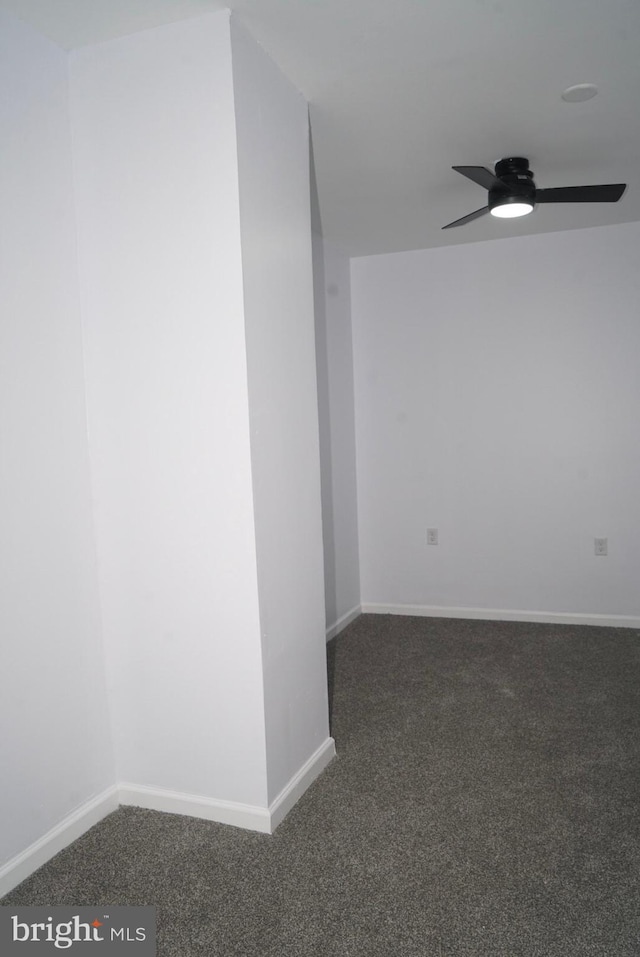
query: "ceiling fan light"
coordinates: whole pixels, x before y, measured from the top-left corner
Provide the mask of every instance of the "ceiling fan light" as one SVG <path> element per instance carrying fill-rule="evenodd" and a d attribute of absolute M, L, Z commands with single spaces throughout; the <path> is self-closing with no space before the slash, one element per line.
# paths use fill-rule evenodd
<path fill-rule="evenodd" d="M 525 201 L 519 201 L 515 202 L 509 202 L 494 206 L 490 211 L 493 216 L 500 218 L 514 218 L 523 216 L 531 213 L 534 207 L 532 203 Z"/>

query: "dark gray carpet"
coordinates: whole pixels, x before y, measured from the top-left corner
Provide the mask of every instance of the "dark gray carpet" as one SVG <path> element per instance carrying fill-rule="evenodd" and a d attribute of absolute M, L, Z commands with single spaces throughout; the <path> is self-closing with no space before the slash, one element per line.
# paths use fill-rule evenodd
<path fill-rule="evenodd" d="M 339 755 L 271 837 L 177 816 L 123 808 L 104 820 L 4 899 L 4 904 L 156 904 L 159 910 L 159 957 L 303 957 L 307 955 L 397 957 L 633 957 L 640 954 L 640 632 L 629 630 L 409 618 L 364 615 L 329 646 L 333 732 Z"/>

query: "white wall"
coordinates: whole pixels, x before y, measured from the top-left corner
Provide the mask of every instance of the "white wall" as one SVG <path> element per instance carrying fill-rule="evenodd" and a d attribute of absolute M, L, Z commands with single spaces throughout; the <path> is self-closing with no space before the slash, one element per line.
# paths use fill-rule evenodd
<path fill-rule="evenodd" d="M 0 330 L 0 630 L 1 639 L 0 704 L 2 786 L 0 790 L 0 866 L 46 833 L 74 810 L 115 783 L 103 671 L 91 505 L 77 278 L 66 55 L 51 43 L 0 10 L 0 233 L 0 287 L 2 291 Z"/>
<path fill-rule="evenodd" d="M 353 364 L 350 287 L 350 259 L 340 248 L 313 232 L 314 280 L 322 490 L 322 497 L 327 637 L 332 637 L 360 612 L 360 589 L 354 409 Z"/>
<path fill-rule="evenodd" d="M 232 19 L 233 70 L 237 127 L 245 314 L 251 430 L 251 443 L 264 675 L 269 800 L 273 799 L 328 738 L 328 726 L 318 425 L 314 330 L 307 104 L 250 36 Z"/>
<path fill-rule="evenodd" d="M 76 51 L 70 60 L 86 337 L 87 381 L 102 601 L 120 781 L 249 805 L 266 806 L 265 727 L 252 495 L 236 144 L 228 12 L 224 11 Z"/>
<path fill-rule="evenodd" d="M 352 299 L 356 368 L 356 410 L 360 553 L 363 604 L 401 608 L 442 606 L 453 609 L 504 609 L 640 617 L 638 570 L 640 566 L 640 446 L 638 442 L 640 325 L 638 321 L 640 224 L 576 231 L 354 260 L 352 264 Z M 593 538 L 609 538 L 609 557 L 594 557 Z M 439 527 L 440 545 L 426 546 L 426 527 Z"/>

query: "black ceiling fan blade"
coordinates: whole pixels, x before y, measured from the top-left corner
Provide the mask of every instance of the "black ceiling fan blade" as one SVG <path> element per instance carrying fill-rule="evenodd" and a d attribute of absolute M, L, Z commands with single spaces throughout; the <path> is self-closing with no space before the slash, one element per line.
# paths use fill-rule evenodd
<path fill-rule="evenodd" d="M 465 216 L 442 227 L 442 229 L 447 229 L 463 225 L 476 219 L 486 214 L 489 210 L 489 206 L 486 206 L 471 213 Z"/>
<path fill-rule="evenodd" d="M 578 202 L 582 203 L 595 202 L 617 202 L 625 192 L 626 184 L 608 184 L 604 185 L 564 187 L 536 190 L 535 203 L 555 203 Z"/>
<path fill-rule="evenodd" d="M 476 166 L 454 166 L 451 168 L 460 173 L 487 190 L 498 187 L 503 186 L 500 180 L 492 173 L 484 167 Z"/>

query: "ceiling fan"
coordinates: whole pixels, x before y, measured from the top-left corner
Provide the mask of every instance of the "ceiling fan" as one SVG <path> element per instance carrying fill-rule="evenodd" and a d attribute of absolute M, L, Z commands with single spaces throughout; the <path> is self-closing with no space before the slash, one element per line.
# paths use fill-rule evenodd
<path fill-rule="evenodd" d="M 537 204 L 550 203 L 568 203 L 618 202 L 624 192 L 627 184 L 615 184 L 537 189 L 527 159 L 521 156 L 501 159 L 495 166 L 495 175 L 485 168 L 478 166 L 454 166 L 453 169 L 488 190 L 488 205 L 448 224 L 441 228 L 446 229 L 463 225 L 488 213 L 501 218 L 513 218 L 529 214 Z"/>

